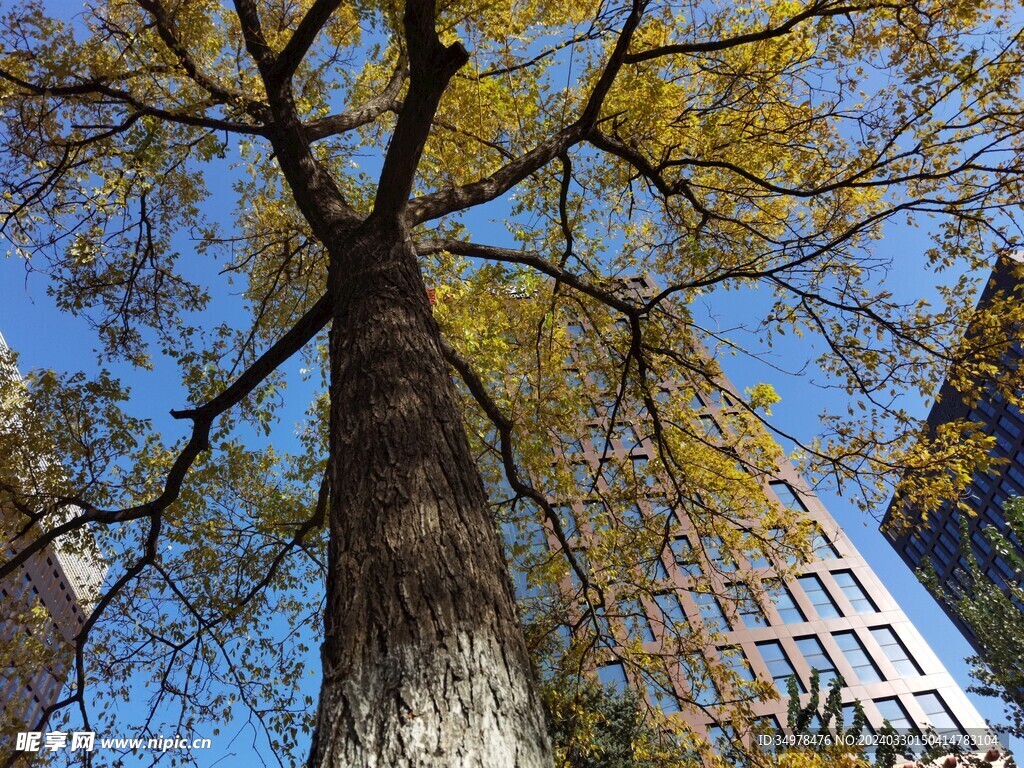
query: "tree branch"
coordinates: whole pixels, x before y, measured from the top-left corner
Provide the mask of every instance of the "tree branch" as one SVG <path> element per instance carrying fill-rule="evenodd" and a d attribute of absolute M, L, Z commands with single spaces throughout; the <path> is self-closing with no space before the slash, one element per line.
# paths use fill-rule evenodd
<path fill-rule="evenodd" d="M 273 69 L 274 78 L 290 79 L 301 64 L 317 36 L 333 13 L 340 5 L 343 0 L 315 0 L 314 4 L 307 12 L 277 59 Z"/>
<path fill-rule="evenodd" d="M 185 477 L 200 454 L 209 448 L 209 433 L 214 420 L 243 399 L 268 375 L 315 336 L 327 323 L 331 316 L 331 300 L 325 295 L 279 340 L 222 393 L 201 406 L 191 409 L 170 411 L 173 418 L 193 420 L 193 428 L 190 438 L 168 471 L 163 490 L 157 498 L 139 505 L 121 510 L 104 510 L 86 505 L 82 514 L 45 531 L 0 566 L 0 580 L 6 578 L 32 556 L 63 535 L 92 523 L 115 524 L 158 515 L 178 498 Z"/>
<path fill-rule="evenodd" d="M 408 76 L 408 69 L 403 62 L 400 62 L 388 83 L 380 93 L 361 106 L 348 109 L 341 113 L 333 115 L 304 124 L 303 128 L 309 141 L 315 141 L 352 130 L 372 122 L 387 112 L 400 112 L 403 103 L 398 98 Z"/>

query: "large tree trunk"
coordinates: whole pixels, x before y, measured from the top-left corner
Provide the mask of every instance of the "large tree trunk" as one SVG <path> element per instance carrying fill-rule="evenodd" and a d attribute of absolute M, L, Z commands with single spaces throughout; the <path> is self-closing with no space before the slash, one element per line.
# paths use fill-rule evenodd
<path fill-rule="evenodd" d="M 339 269 L 331 277 L 336 304 L 331 335 L 331 481 L 329 579 L 323 655 L 324 677 L 312 765 L 327 768 L 427 766 L 532 768 L 552 764 L 546 729 L 487 498 L 470 452 L 422 280 L 407 232 L 376 232 L 357 237 L 343 274 Z"/>

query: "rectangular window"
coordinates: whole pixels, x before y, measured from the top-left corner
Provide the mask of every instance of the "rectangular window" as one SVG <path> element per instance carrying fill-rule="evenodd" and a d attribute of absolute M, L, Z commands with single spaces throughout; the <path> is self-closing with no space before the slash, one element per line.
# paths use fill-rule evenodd
<path fill-rule="evenodd" d="M 713 438 L 721 438 L 724 435 L 712 416 L 704 415 L 699 417 L 705 436 Z"/>
<path fill-rule="evenodd" d="M 867 594 L 855 576 L 851 571 L 839 571 L 831 574 L 856 613 L 861 614 L 878 612 L 877 607 Z"/>
<path fill-rule="evenodd" d="M 883 678 L 859 639 L 854 632 L 835 633 L 833 637 L 850 665 L 853 669 L 858 682 L 865 684 L 881 681 Z"/>
<path fill-rule="evenodd" d="M 744 682 L 750 683 L 754 681 L 754 676 L 748 660 L 741 647 L 737 646 L 732 646 L 720 649 L 720 654 L 723 662 L 736 677 Z"/>
<path fill-rule="evenodd" d="M 657 707 L 665 714 L 672 714 L 680 712 L 680 705 L 671 682 L 666 674 L 660 681 L 649 680 L 647 684 L 647 690 L 648 696 L 652 704 Z"/>
<path fill-rule="evenodd" d="M 702 537 L 701 541 L 707 557 L 709 561 L 717 566 L 719 570 L 735 570 L 735 565 L 734 561 L 729 553 L 725 551 L 724 543 L 720 537 L 716 535 L 709 535 Z"/>
<path fill-rule="evenodd" d="M 698 655 L 691 655 L 681 659 L 684 676 L 690 689 L 690 699 L 699 706 L 704 707 L 712 706 L 721 702 L 719 692 L 709 672 L 705 658 Z"/>
<path fill-rule="evenodd" d="M 887 626 L 873 628 L 870 630 L 872 637 L 878 644 L 887 658 L 901 676 L 908 677 L 921 675 L 922 671 L 916 662 L 911 656 L 892 628 Z"/>
<path fill-rule="evenodd" d="M 1007 432 L 1014 438 L 1018 438 L 1020 435 L 1020 429 L 1013 419 L 1011 419 L 1004 415 L 999 418 L 998 422 L 999 426 Z"/>
<path fill-rule="evenodd" d="M 920 538 L 916 537 L 912 537 L 907 542 L 907 555 L 916 566 L 920 564 L 925 554 L 925 548 Z"/>
<path fill-rule="evenodd" d="M 642 512 L 637 503 L 627 504 L 627 505 L 620 510 L 621 519 L 631 527 L 636 527 L 642 525 L 644 520 Z"/>
<path fill-rule="evenodd" d="M 623 665 L 617 662 L 608 664 L 598 667 L 598 677 L 601 685 L 622 695 L 628 688 L 628 683 Z"/>
<path fill-rule="evenodd" d="M 993 561 L 993 565 L 1008 581 L 1016 581 L 1016 573 L 1012 567 L 1001 557 L 996 557 Z"/>
<path fill-rule="evenodd" d="M 572 465 L 572 469 L 574 480 L 579 489 L 585 491 L 591 491 L 593 484 L 593 478 L 590 466 L 586 463 L 576 463 Z"/>
<path fill-rule="evenodd" d="M 759 550 L 757 551 L 747 552 L 746 556 L 749 562 L 750 568 L 757 569 L 771 567 L 771 563 L 766 555 L 763 551 Z"/>
<path fill-rule="evenodd" d="M 766 586 L 767 592 L 783 622 L 787 624 L 805 622 L 806 618 L 794 599 L 788 587 L 781 580 L 774 580 Z"/>
<path fill-rule="evenodd" d="M 683 625 L 687 624 L 687 618 L 677 595 L 672 592 L 658 593 L 654 597 L 655 602 L 661 613 L 661 622 L 669 629 L 677 625 Z"/>
<path fill-rule="evenodd" d="M 757 644 L 758 650 L 781 695 L 785 698 L 788 694 L 788 683 L 791 677 L 795 679 L 800 692 L 806 692 L 802 683 L 796 675 L 793 667 L 781 644 L 777 641 L 767 641 Z"/>
<path fill-rule="evenodd" d="M 670 545 L 677 568 L 686 575 L 691 576 L 697 576 L 701 574 L 702 570 L 700 566 L 697 554 L 694 550 L 692 544 L 687 536 L 677 536 L 670 541 Z"/>
<path fill-rule="evenodd" d="M 937 546 L 943 549 L 951 558 L 955 558 L 956 554 L 959 550 L 958 539 L 954 537 L 945 531 L 942 531 L 937 542 Z"/>
<path fill-rule="evenodd" d="M 845 732 L 849 732 L 854 724 L 856 717 L 856 705 L 852 703 L 842 705 L 843 728 Z M 876 733 L 865 717 L 862 722 L 863 722 L 861 733 L 866 735 L 870 735 Z"/>
<path fill-rule="evenodd" d="M 821 690 L 827 690 L 830 681 L 838 676 L 835 666 L 818 638 L 814 636 L 809 636 L 794 639 L 800 650 L 808 667 L 818 671 Z"/>
<path fill-rule="evenodd" d="M 984 528 L 979 528 L 974 531 L 971 536 L 972 543 L 977 555 L 978 559 L 984 559 L 992 552 L 992 548 L 984 534 Z"/>
<path fill-rule="evenodd" d="M 621 600 L 620 605 L 622 620 L 629 638 L 639 637 L 643 643 L 652 642 L 656 639 L 648 618 L 642 606 L 638 600 Z"/>
<path fill-rule="evenodd" d="M 749 587 L 745 584 L 733 584 L 726 587 L 735 604 L 735 609 L 741 624 L 740 628 L 745 628 L 749 629 L 768 626 L 768 623 L 760 606 L 750 591 Z"/>
<path fill-rule="evenodd" d="M 814 555 L 821 560 L 839 558 L 839 553 L 833 542 L 821 528 L 816 525 L 812 537 L 811 545 Z"/>
<path fill-rule="evenodd" d="M 794 488 L 784 481 L 774 481 L 768 484 L 784 507 L 795 510 L 807 511 L 806 507 L 799 497 Z"/>
<path fill-rule="evenodd" d="M 840 612 L 818 576 L 811 574 L 799 577 L 797 580 L 817 612 L 820 619 L 840 617 Z"/>
<path fill-rule="evenodd" d="M 720 605 L 714 595 L 707 593 L 690 593 L 696 604 L 703 623 L 709 632 L 720 633 L 730 631 L 726 619 Z"/>
<path fill-rule="evenodd" d="M 917 731 L 909 717 L 905 709 L 898 699 L 893 698 L 891 699 L 881 699 L 874 702 L 883 719 L 888 721 L 890 725 L 898 731 L 905 733 Z"/>

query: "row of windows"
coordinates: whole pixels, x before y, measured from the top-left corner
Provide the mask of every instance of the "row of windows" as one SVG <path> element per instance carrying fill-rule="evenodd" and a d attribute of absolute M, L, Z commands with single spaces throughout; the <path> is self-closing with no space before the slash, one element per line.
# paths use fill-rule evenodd
<path fill-rule="evenodd" d="M 694 604 L 697 615 L 706 629 L 712 634 L 722 634 L 734 629 L 751 629 L 767 627 L 772 623 L 763 606 L 754 596 L 746 584 L 735 583 L 726 586 L 732 616 L 728 616 L 717 596 L 708 592 L 692 591 L 687 592 Z M 821 619 L 837 618 L 844 614 L 818 574 L 807 574 L 795 580 L 814 612 L 810 617 Z M 782 624 L 797 624 L 808 621 L 807 613 L 794 598 L 791 586 L 778 579 L 765 584 L 765 594 L 775 609 Z M 878 607 L 851 571 L 836 571 L 829 574 L 855 614 L 878 613 Z M 690 622 L 677 591 L 663 591 L 652 596 L 656 609 L 655 619 L 658 625 L 669 631 L 676 627 L 684 627 Z M 639 635 L 643 642 L 653 642 L 657 639 L 647 614 L 637 600 L 621 601 L 617 609 L 628 634 L 633 637 Z M 537 597 L 537 588 L 529 586 L 523 572 L 515 571 L 517 592 L 520 598 Z M 602 631 L 610 637 L 611 629 L 602 625 Z M 578 553 L 578 557 L 585 559 L 584 554 Z M 580 585 L 573 581 L 577 590 Z"/>
<path fill-rule="evenodd" d="M 923 722 L 914 723 L 899 699 L 892 697 L 873 700 L 881 718 L 898 730 L 913 730 L 918 726 L 929 726 L 940 731 L 961 730 L 959 724 L 936 690 L 912 694 L 926 717 Z M 709 674 L 703 660 L 691 657 L 680 661 L 689 690 L 688 700 L 699 707 L 708 707 L 720 703 L 720 692 Z M 790 680 L 796 680 L 799 691 L 806 692 L 779 642 L 758 643 L 758 650 L 784 697 Z M 666 714 L 678 713 L 682 707 L 666 670 L 655 679 L 648 670 L 644 672 L 644 683 L 649 700 Z M 823 688 L 838 674 L 818 637 L 812 636 L 795 640 L 807 662 L 818 670 Z M 874 675 L 881 679 L 866 653 L 853 633 L 837 633 L 834 637 L 840 640 L 844 655 L 858 662 L 852 665 L 865 683 Z M 621 693 L 626 691 L 630 685 L 624 666 L 619 661 L 598 667 L 598 678 L 602 685 Z M 738 649 L 732 649 L 722 658 L 739 678 L 748 682 L 754 679 L 747 662 Z M 851 703 L 843 707 L 844 724 L 852 724 L 856 706 Z"/>
<path fill-rule="evenodd" d="M 885 678 L 856 633 L 852 631 L 832 633 L 831 637 L 854 674 L 854 679 L 845 680 L 847 684 L 869 684 L 881 681 Z M 870 629 L 870 634 L 887 660 L 893 665 L 900 677 L 920 676 L 922 670 L 890 626 L 883 626 Z M 780 641 L 772 640 L 758 643 L 757 648 L 780 692 L 785 695 L 790 679 L 795 680 L 800 691 L 805 693 L 805 688 Z M 795 643 L 809 668 L 818 670 L 823 688 L 839 674 L 832 659 L 817 635 L 795 638 Z"/>

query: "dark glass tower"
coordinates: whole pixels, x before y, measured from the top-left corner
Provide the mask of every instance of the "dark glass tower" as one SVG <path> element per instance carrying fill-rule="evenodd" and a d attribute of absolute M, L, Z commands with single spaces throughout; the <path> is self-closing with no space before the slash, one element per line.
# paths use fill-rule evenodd
<path fill-rule="evenodd" d="M 948 383 L 944 383 L 926 422 L 933 429 L 949 421 L 969 419 L 982 425 L 986 433 L 995 437 L 996 444 L 990 456 L 1006 461 L 988 473 L 976 473 L 963 500 L 973 511 L 966 521 L 972 553 L 984 575 L 1006 592 L 1008 583 L 1021 580 L 1007 560 L 994 550 L 984 535 L 985 528 L 993 527 L 1006 534 L 1019 553 L 1024 551 L 1021 542 L 1007 530 L 1003 507 L 1007 499 L 1024 495 L 1024 413 L 996 393 L 984 394 L 974 406 L 964 403 L 958 392 Z M 937 573 L 939 585 L 953 595 L 967 585 L 969 563 L 962 547 L 961 526 L 963 516 L 954 503 L 947 503 L 926 517 L 913 510 L 890 505 L 882 522 L 882 532 L 909 567 L 916 570 L 929 561 Z M 983 307 L 997 291 L 1007 293 L 1020 288 L 1013 273 L 1015 265 L 1022 258 L 1018 255 L 1001 259 L 994 270 L 978 303 Z M 981 651 L 972 632 L 949 608 L 945 599 L 937 600 L 976 650 Z M 1004 365 L 1017 369 L 1024 354 L 1021 343 L 1012 344 L 1004 359 Z"/>

